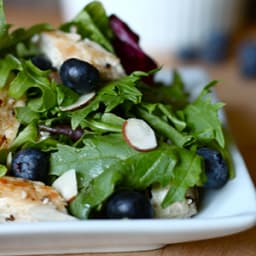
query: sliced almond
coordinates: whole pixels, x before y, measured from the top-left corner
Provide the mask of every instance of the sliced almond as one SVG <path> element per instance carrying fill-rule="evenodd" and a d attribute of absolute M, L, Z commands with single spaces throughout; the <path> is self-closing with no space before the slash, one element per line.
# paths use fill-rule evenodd
<path fill-rule="evenodd" d="M 52 187 L 56 189 L 67 202 L 69 202 L 77 195 L 78 191 L 77 184 L 76 173 L 75 169 L 71 169 L 67 171 L 60 176 L 53 182 Z"/>
<path fill-rule="evenodd" d="M 86 105 L 90 100 L 94 98 L 96 94 L 95 92 L 91 92 L 91 93 L 84 94 L 80 97 L 79 97 L 77 101 L 70 105 L 66 106 L 60 106 L 60 110 L 63 111 L 70 111 L 78 109 Z"/>
<path fill-rule="evenodd" d="M 130 146 L 137 150 L 142 151 L 148 151 L 153 149 L 157 147 L 157 141 L 154 130 L 147 124 L 144 120 L 135 118 L 129 118 L 124 122 L 122 131 L 125 139 Z"/>

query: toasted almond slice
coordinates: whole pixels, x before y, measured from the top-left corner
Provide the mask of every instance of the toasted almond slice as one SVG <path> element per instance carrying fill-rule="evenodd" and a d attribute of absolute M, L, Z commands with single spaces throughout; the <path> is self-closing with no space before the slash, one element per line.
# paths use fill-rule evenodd
<path fill-rule="evenodd" d="M 144 120 L 135 118 L 129 118 L 124 122 L 122 131 L 125 139 L 130 146 L 137 150 L 142 151 L 148 151 L 153 149 L 157 147 L 157 141 L 154 130 L 147 124 Z"/>
<path fill-rule="evenodd" d="M 62 196 L 67 202 L 69 202 L 76 196 L 78 192 L 77 185 L 76 173 L 75 169 L 71 169 L 64 173 L 60 176 L 53 182 L 52 187 L 56 189 Z"/>

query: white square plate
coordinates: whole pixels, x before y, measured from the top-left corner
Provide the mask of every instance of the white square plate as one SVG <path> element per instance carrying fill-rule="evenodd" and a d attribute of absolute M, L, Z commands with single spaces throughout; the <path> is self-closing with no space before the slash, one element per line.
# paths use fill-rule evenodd
<path fill-rule="evenodd" d="M 255 225 L 256 221 L 256 199 L 255 188 L 250 178 L 244 162 L 235 144 L 231 144 L 230 147 L 234 163 L 236 175 L 235 179 L 229 181 L 225 187 L 218 191 L 210 192 L 205 196 L 202 207 L 199 214 L 193 218 L 189 219 L 173 219 L 131 220 L 95 220 L 71 222 L 24 223 L 20 224 L 13 223 L 7 224 L 1 224 L 0 231 L 0 255 L 20 255 L 53 254 L 92 252 L 104 252 L 125 251 L 146 250 L 159 248 L 167 244 L 212 238 L 233 234 L 247 229 Z M 180 71 L 188 89 L 193 88 L 193 95 L 194 97 L 209 80 L 206 74 L 200 69 L 193 69 L 187 68 Z M 165 80 L 171 79 L 171 72 L 161 71 L 160 77 Z M 221 111 L 221 118 L 224 118 L 224 113 Z"/>

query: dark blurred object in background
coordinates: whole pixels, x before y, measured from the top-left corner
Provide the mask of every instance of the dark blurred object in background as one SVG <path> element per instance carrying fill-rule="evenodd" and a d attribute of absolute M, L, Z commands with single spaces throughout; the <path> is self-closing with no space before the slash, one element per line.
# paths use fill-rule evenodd
<path fill-rule="evenodd" d="M 197 48 L 199 47 L 190 46 L 192 47 L 185 47 L 180 49 L 177 53 L 178 58 L 182 59 L 180 60 L 189 61 L 193 61 L 197 60 L 200 56 L 200 51 L 201 53 L 200 49 Z"/>
<path fill-rule="evenodd" d="M 228 57 L 230 46 L 231 41 L 230 38 L 231 38 L 229 34 L 225 32 L 219 31 L 215 32 L 213 32 L 207 39 L 201 50 L 201 58 L 206 61 L 210 63 L 218 63 L 223 61 Z"/>
<path fill-rule="evenodd" d="M 236 50 L 235 55 L 236 53 L 237 61 L 240 73 L 243 77 L 247 79 L 251 79 L 256 78 L 256 0 L 246 0 L 247 3 L 245 11 L 245 16 L 244 23 L 238 36 L 238 41 Z"/>
<path fill-rule="evenodd" d="M 246 0 L 247 2 L 245 15 L 246 17 L 246 21 L 250 23 L 256 23 L 256 0 Z"/>
<path fill-rule="evenodd" d="M 210 34 L 209 36 L 199 49 L 196 49 L 192 47 L 186 48 L 176 54 L 178 58 L 183 61 L 204 61 L 205 63 L 218 64 L 228 59 L 230 56 L 238 59 L 238 64 L 241 75 L 246 78 L 256 78 L 256 0 L 244 0 L 244 9 L 240 9 L 241 18 L 240 22 L 231 34 L 229 34 L 224 31 L 216 31 Z"/>
<path fill-rule="evenodd" d="M 242 76 L 246 78 L 255 78 L 256 76 L 256 40 L 250 40 L 241 43 L 238 52 L 238 61 L 239 69 L 241 73 Z"/>

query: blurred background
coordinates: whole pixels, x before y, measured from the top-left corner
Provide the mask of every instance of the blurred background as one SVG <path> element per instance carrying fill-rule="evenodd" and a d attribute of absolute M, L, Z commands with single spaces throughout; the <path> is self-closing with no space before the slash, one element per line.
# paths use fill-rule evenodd
<path fill-rule="evenodd" d="M 256 0 L 157 0 L 159 1 L 151 0 L 129 0 L 124 1 L 114 0 L 101 0 L 108 14 L 116 13 L 134 29 L 141 37 L 141 46 L 147 51 L 184 51 L 201 50 L 207 42 L 211 40 L 214 36 L 226 43 L 230 39 L 232 39 L 246 27 L 256 21 Z M 13 19 L 19 20 L 20 25 L 28 25 L 34 22 L 50 22 L 57 25 L 59 22 L 68 20 L 75 16 L 90 0 L 46 0 L 42 1 L 24 0 L 4 0 L 6 9 L 17 10 L 14 14 L 10 11 L 8 18 L 11 23 Z M 33 8 L 33 12 L 27 17 L 21 16 L 22 12 Z"/>
<path fill-rule="evenodd" d="M 174 54 L 182 60 L 185 61 L 203 60 L 209 63 L 218 63 L 224 60 L 231 54 L 236 54 L 241 44 L 251 42 L 255 40 L 256 4 L 256 0 L 157 0 L 128 0 L 124 1 L 114 0 L 102 0 L 108 14 L 116 13 L 126 22 L 131 26 L 134 31 L 140 35 L 140 43 L 142 48 L 152 56 L 159 59 L 160 54 L 162 61 L 169 62 L 170 60 L 168 53 Z M 48 22 L 56 26 L 62 21 L 66 21 L 74 17 L 89 0 L 46 0 L 42 1 L 28 0 L 5 0 L 5 7 L 8 13 L 8 22 L 13 23 L 17 26 L 26 26 L 38 22 Z M 24 15 L 24 13 L 29 13 L 29 15 Z"/>
<path fill-rule="evenodd" d="M 220 99 L 227 104 L 225 108 L 232 133 L 245 159 L 249 169 L 256 173 L 255 153 L 256 149 L 256 135 L 255 131 L 256 123 L 256 103 L 255 99 L 256 93 L 256 0 L 250 0 L 130 0 L 102 0 L 108 14 L 116 13 L 125 21 L 141 36 L 141 47 L 160 64 L 166 68 L 187 67 L 193 67 L 205 70 L 209 77 L 221 81 L 216 89 Z M 4 0 L 7 21 L 16 27 L 27 26 L 41 22 L 48 22 L 57 27 L 61 22 L 70 18 L 88 1 L 84 0 L 46 0 L 42 1 L 30 0 Z"/>

